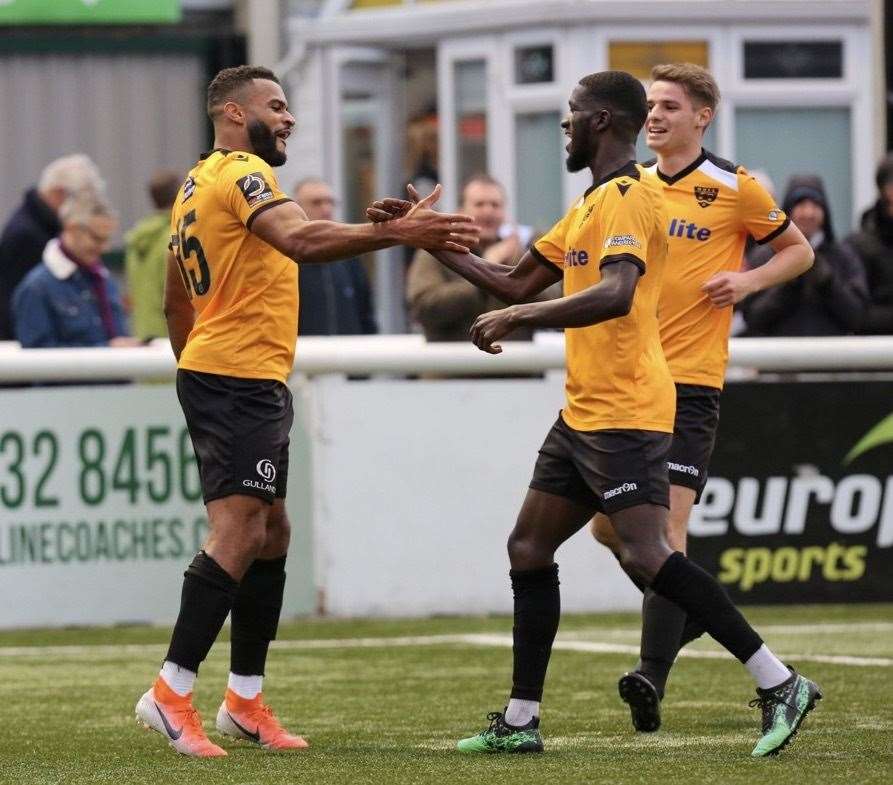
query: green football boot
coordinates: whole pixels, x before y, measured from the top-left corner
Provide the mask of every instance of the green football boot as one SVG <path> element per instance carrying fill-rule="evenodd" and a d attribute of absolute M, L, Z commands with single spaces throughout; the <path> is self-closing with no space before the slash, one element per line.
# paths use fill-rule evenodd
<path fill-rule="evenodd" d="M 798 674 L 792 669 L 791 676 L 775 688 L 765 690 L 757 688 L 758 697 L 748 704 L 752 707 L 762 708 L 762 736 L 752 752 L 752 757 L 764 757 L 778 754 L 793 738 L 806 715 L 814 708 L 817 701 L 822 699 L 823 695 L 817 684 Z"/>
<path fill-rule="evenodd" d="M 504 714 L 499 712 L 493 712 L 486 715 L 491 724 L 488 729 L 476 735 L 460 740 L 457 744 L 457 749 L 464 753 L 541 753 L 544 749 L 542 739 L 539 732 L 539 717 L 533 717 L 524 727 L 517 727 L 507 724 L 504 718 Z"/>

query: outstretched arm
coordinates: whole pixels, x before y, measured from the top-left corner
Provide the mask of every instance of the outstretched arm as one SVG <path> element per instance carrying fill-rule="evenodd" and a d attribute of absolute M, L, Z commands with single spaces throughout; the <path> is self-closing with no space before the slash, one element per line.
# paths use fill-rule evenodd
<path fill-rule="evenodd" d="M 530 251 L 526 252 L 516 266 L 495 264 L 473 254 L 431 250 L 432 255 L 447 267 L 478 287 L 507 303 L 523 303 L 535 298 L 538 294 L 562 278 L 562 273 L 557 267 L 543 262 Z"/>
<path fill-rule="evenodd" d="M 530 300 L 562 278 L 561 270 L 528 251 L 515 265 L 505 265 L 489 261 L 467 251 L 458 253 L 453 249 L 438 249 L 426 246 L 427 250 L 440 262 L 479 288 L 507 303 L 518 303 Z M 414 187 L 409 184 L 408 189 L 413 201 L 391 198 L 375 201 L 366 211 L 367 218 L 379 225 L 389 225 L 432 197 L 421 200 Z"/>
<path fill-rule="evenodd" d="M 293 202 L 283 202 L 259 213 L 247 226 L 252 232 L 285 255 L 301 263 L 325 263 L 401 244 L 419 248 L 423 247 L 463 252 L 476 243 L 479 231 L 469 215 L 436 213 L 432 208 L 440 196 L 441 189 L 438 185 L 430 195 L 412 207 L 405 215 L 387 222 L 363 224 L 343 224 L 331 221 L 309 221 L 303 210 Z"/>
<path fill-rule="evenodd" d="M 640 274 L 640 268 L 632 261 L 618 260 L 602 267 L 602 281 L 582 291 L 570 296 L 547 301 L 517 305 L 483 314 L 477 318 L 471 329 L 471 340 L 483 351 L 494 354 L 501 353 L 502 347 L 494 343 L 518 327 L 540 328 L 583 327 L 620 317 L 629 313 Z"/>

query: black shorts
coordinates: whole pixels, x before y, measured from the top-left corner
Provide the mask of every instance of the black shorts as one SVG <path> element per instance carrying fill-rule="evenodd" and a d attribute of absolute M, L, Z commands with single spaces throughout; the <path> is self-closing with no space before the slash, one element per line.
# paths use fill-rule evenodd
<path fill-rule="evenodd" d="M 256 496 L 269 503 L 286 496 L 289 456 L 289 433 L 293 420 L 292 395 L 287 386 L 276 380 L 245 379 L 180 369 L 177 373 L 177 392 L 186 420 L 197 460 L 205 503 L 234 494 Z"/>
<path fill-rule="evenodd" d="M 669 508 L 669 486 L 666 465 L 666 457 L 672 438 L 671 434 L 656 431 L 616 429 L 583 432 L 573 429 L 559 416 L 540 449 L 530 488 L 565 497 L 598 511 L 608 514 L 641 504 L 655 504 Z"/>
<path fill-rule="evenodd" d="M 699 500 L 707 479 L 709 465 L 714 447 L 719 420 L 720 400 L 720 390 L 712 387 L 676 383 L 676 412 L 673 439 L 667 458 L 669 483 L 690 488 L 696 491 L 696 500 Z"/>

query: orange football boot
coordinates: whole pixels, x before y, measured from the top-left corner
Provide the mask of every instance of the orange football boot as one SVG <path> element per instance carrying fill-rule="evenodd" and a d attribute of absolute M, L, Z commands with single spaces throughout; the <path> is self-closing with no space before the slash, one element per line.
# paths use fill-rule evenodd
<path fill-rule="evenodd" d="M 269 750 L 293 750 L 304 749 L 310 746 L 304 738 L 290 734 L 283 728 L 270 707 L 264 704 L 261 692 L 254 699 L 244 699 L 228 688 L 216 719 L 216 727 L 222 734 L 256 743 Z"/>
<path fill-rule="evenodd" d="M 203 728 L 201 718 L 197 710 L 192 705 L 192 692 L 185 696 L 180 696 L 170 688 L 160 675 L 151 688 L 139 699 L 135 710 L 138 721 L 147 727 L 161 733 L 178 753 L 193 757 L 218 757 L 227 755 L 226 751 L 209 740 Z"/>

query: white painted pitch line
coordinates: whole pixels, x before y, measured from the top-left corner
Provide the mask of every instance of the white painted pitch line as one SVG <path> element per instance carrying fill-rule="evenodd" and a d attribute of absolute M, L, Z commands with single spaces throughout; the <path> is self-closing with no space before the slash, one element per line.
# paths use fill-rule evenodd
<path fill-rule="evenodd" d="M 893 667 L 893 658 L 879 657 L 858 657 L 846 655 L 818 655 L 787 653 L 776 655 L 785 660 L 811 662 L 859 667 Z M 560 650 L 590 653 L 614 653 L 639 655 L 641 649 L 637 646 L 586 641 L 574 641 L 557 639 L 553 645 L 553 650 Z M 496 635 L 468 635 L 468 644 L 509 647 L 513 646 L 511 636 Z M 733 659 L 732 655 L 722 651 L 704 651 L 683 649 L 678 656 L 696 659 Z"/>
<path fill-rule="evenodd" d="M 893 633 L 893 622 L 856 622 L 852 623 L 828 623 L 789 625 L 781 624 L 759 624 L 759 632 L 764 633 L 772 633 L 796 635 L 803 635 L 830 634 L 860 632 Z M 642 630 L 638 627 L 598 628 L 594 627 L 580 629 L 568 634 L 572 636 L 586 635 L 590 637 L 594 635 L 639 636 Z"/>
<path fill-rule="evenodd" d="M 272 651 L 291 651 L 333 649 L 415 647 L 443 645 L 461 645 L 511 648 L 512 636 L 496 634 L 445 634 L 441 635 L 276 641 Z M 99 644 L 95 645 L 69 645 L 0 647 L 0 658 L 31 657 L 44 657 L 113 656 L 122 654 L 145 655 L 157 654 L 166 644 L 127 644 L 123 645 Z M 782 659 L 859 667 L 893 667 L 893 658 L 881 657 L 859 657 L 843 655 L 779 654 Z M 639 655 L 639 646 L 589 641 L 563 640 L 559 638 L 552 648 L 559 650 L 597 654 L 601 653 Z M 727 652 L 682 650 L 680 656 L 696 659 L 733 659 Z"/>
<path fill-rule="evenodd" d="M 468 635 L 460 634 L 453 635 L 446 634 L 442 635 L 359 638 L 290 640 L 276 641 L 273 645 L 273 651 L 282 650 L 297 650 L 367 648 L 380 648 L 426 646 L 446 644 L 473 644 Z M 131 644 L 61 645 L 0 647 L 0 657 L 57 656 L 111 656 L 121 654 L 137 654 L 156 653 L 168 644 Z"/>

